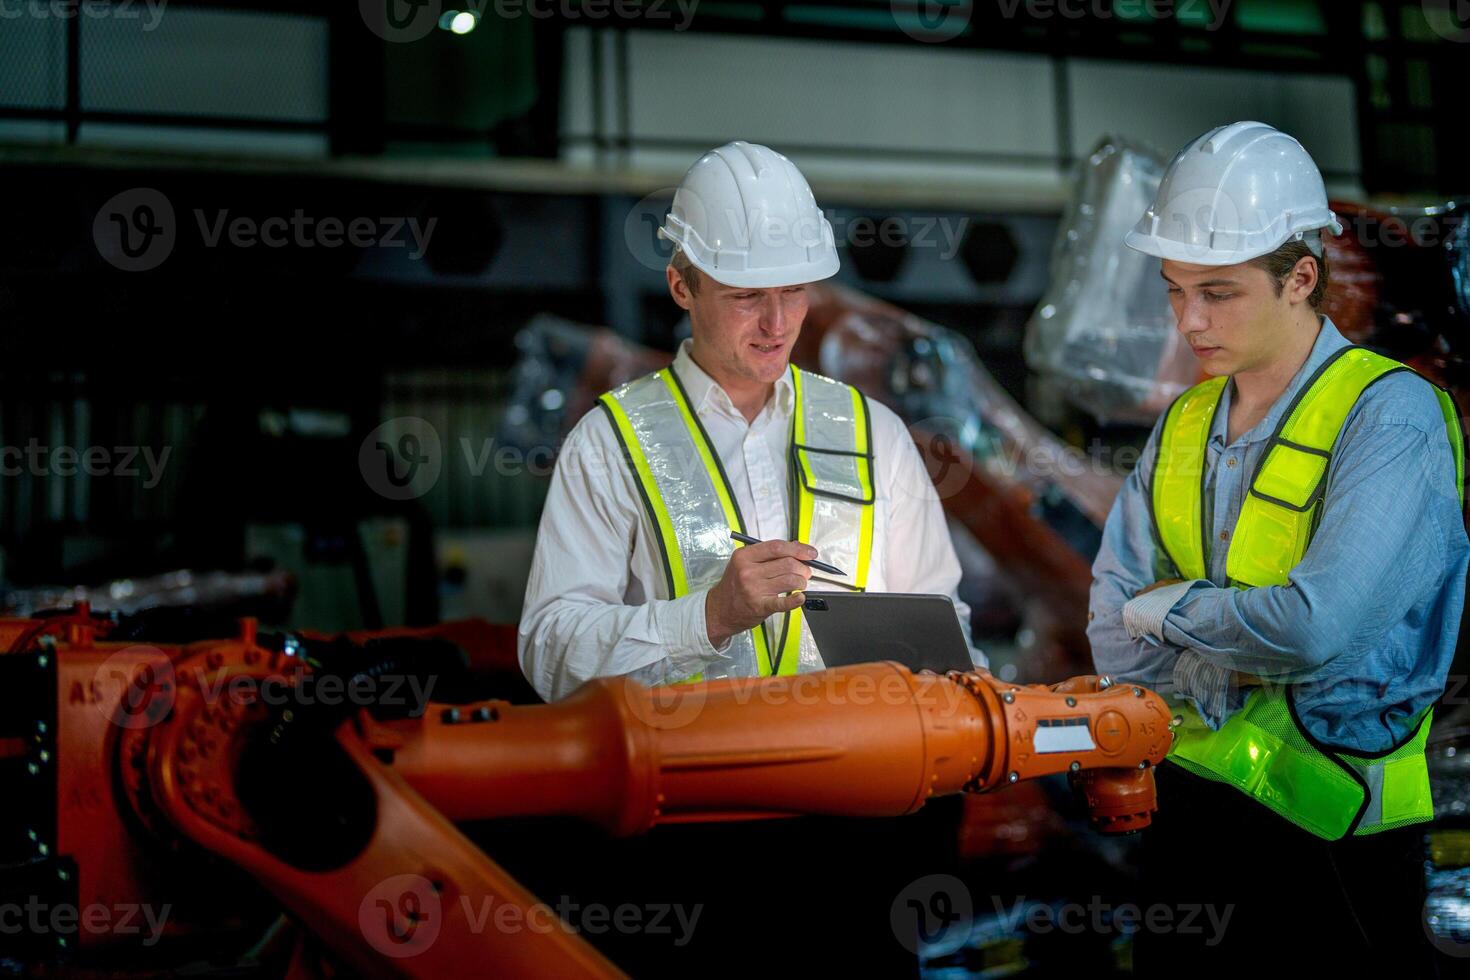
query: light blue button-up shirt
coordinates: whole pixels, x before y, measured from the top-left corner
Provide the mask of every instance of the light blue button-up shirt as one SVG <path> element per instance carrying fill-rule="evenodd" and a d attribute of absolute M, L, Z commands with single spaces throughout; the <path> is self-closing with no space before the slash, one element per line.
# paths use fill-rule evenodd
<path fill-rule="evenodd" d="M 1441 410 L 1430 383 L 1409 371 L 1388 375 L 1368 388 L 1348 415 L 1333 450 L 1319 527 L 1286 586 L 1240 589 L 1227 587 L 1227 549 L 1255 467 L 1295 396 L 1329 357 L 1348 343 L 1326 317 L 1307 360 L 1261 422 L 1227 445 L 1228 417 L 1235 383 L 1227 383 L 1208 438 L 1204 495 L 1208 579 L 1185 582 L 1133 599 L 1141 588 L 1180 575 L 1156 543 L 1147 500 L 1162 418 L 1112 508 L 1093 570 L 1088 633 L 1097 670 L 1191 701 L 1213 729 L 1241 708 L 1250 689 L 1235 686 L 1235 671 L 1294 686 L 1301 723 L 1320 741 L 1351 750 L 1379 751 L 1407 736 L 1418 713 L 1442 693 L 1456 644 L 1470 553 L 1456 486 L 1455 465 Z"/>

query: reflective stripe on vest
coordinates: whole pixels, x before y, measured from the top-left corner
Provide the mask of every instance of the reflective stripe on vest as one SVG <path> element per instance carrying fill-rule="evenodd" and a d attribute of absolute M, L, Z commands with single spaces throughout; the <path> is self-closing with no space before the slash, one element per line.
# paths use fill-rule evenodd
<path fill-rule="evenodd" d="M 711 588 L 720 580 L 734 547 L 728 531 L 749 532 L 720 459 L 675 371 L 668 368 L 629 382 L 601 396 L 600 403 L 610 419 L 637 484 L 666 573 L 657 598 L 676 598 Z M 866 588 L 873 535 L 873 459 L 869 416 L 865 398 L 856 388 L 790 366 L 795 397 L 788 464 L 790 539 L 812 544 L 825 561 L 849 572 L 848 585 Z M 779 631 L 770 629 L 768 622 L 733 639 L 726 659 L 686 681 L 732 676 L 789 675 L 823 668 L 819 657 L 805 654 L 801 608 L 784 614 Z"/>
<path fill-rule="evenodd" d="M 1329 747 L 1315 740 L 1299 721 L 1291 687 L 1271 686 L 1252 691 L 1243 708 L 1216 731 L 1209 729 L 1190 706 L 1177 702 L 1173 708 L 1187 721 L 1177 729 L 1169 759 L 1201 776 L 1233 785 L 1290 821 L 1325 839 L 1367 834 L 1433 819 L 1425 750 L 1433 709 L 1423 709 L 1407 739 L 1381 753 L 1363 755 Z M 1285 413 L 1257 465 L 1228 546 L 1225 575 L 1237 589 L 1285 585 L 1310 542 L 1325 491 L 1332 450 L 1350 411 L 1370 384 L 1408 367 L 1362 348 L 1349 346 L 1331 357 L 1308 382 Z M 1205 464 L 1209 434 L 1227 379 L 1213 378 L 1186 391 L 1170 408 L 1160 434 L 1158 460 L 1148 493 L 1156 539 L 1182 579 L 1207 579 L 1204 504 Z M 1453 399 L 1435 386 L 1456 466 L 1457 491 L 1463 505 L 1464 440 Z"/>

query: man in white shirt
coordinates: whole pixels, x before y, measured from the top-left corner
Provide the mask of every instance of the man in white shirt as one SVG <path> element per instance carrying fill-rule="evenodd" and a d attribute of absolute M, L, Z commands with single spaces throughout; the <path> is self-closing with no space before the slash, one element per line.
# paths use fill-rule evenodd
<path fill-rule="evenodd" d="M 807 284 L 833 275 L 839 267 L 833 235 L 801 174 L 789 160 L 763 146 L 735 142 L 702 155 L 683 180 L 661 235 L 676 243 L 666 279 L 674 302 L 689 313 L 692 337 L 681 345 L 671 368 L 620 387 L 575 425 L 561 450 L 542 517 L 519 632 L 519 657 L 526 676 L 544 699 L 562 698 L 593 677 L 628 674 L 648 685 L 725 676 L 765 676 L 819 669 L 824 665 L 799 612 L 808 588 L 947 594 L 965 625 L 970 611 L 955 595 L 961 572 L 937 495 L 905 426 L 891 410 L 845 385 L 790 367 L 790 355 L 808 310 Z M 846 574 L 827 578 L 802 562 L 818 553 Z M 733 528 L 765 543 L 741 547 L 728 536 Z"/>

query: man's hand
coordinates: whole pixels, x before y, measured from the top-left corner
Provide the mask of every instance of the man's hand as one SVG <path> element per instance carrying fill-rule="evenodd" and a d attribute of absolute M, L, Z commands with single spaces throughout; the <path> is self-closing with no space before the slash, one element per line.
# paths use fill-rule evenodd
<path fill-rule="evenodd" d="M 1184 580 L 1178 579 L 1164 579 L 1156 582 L 1142 589 L 1134 595 L 1135 598 L 1149 593 L 1163 587 L 1181 583 Z"/>
<path fill-rule="evenodd" d="M 722 578 L 706 595 L 706 619 L 708 636 L 713 646 L 718 647 L 735 635 L 755 627 L 771 615 L 800 607 L 805 599 L 804 591 L 813 570 L 798 559 L 816 559 L 817 550 L 806 544 L 771 539 L 757 545 L 739 547 L 733 552 Z"/>

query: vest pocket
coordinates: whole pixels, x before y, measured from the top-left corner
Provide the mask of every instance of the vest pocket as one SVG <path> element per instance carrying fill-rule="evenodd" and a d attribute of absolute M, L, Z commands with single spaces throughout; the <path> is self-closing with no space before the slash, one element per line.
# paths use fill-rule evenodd
<path fill-rule="evenodd" d="M 1234 585 L 1255 586 L 1288 582 L 1290 570 L 1299 562 L 1307 547 L 1311 529 L 1311 514 L 1295 511 L 1251 492 L 1247 497 L 1235 526 L 1237 535 L 1230 545 L 1227 561 L 1227 576 Z"/>
<path fill-rule="evenodd" d="M 1327 453 L 1278 439 L 1269 447 L 1262 465 L 1252 484 L 1252 492 L 1295 511 L 1303 511 L 1309 508 L 1320 495 L 1329 457 Z"/>
<path fill-rule="evenodd" d="M 793 443 L 791 449 L 794 466 L 804 490 L 814 495 L 827 497 L 863 505 L 871 505 L 874 501 L 873 454 L 821 448 Z"/>

